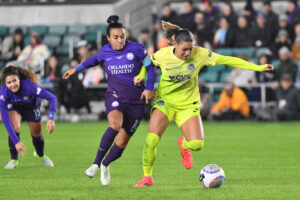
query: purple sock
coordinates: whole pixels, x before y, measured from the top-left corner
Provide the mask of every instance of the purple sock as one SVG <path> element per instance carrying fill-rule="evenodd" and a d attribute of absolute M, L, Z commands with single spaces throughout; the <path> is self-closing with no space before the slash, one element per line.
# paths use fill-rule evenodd
<path fill-rule="evenodd" d="M 42 135 L 38 137 L 36 137 L 32 136 L 32 142 L 35 148 L 36 152 L 39 157 L 43 157 L 44 155 L 44 140 Z"/>
<path fill-rule="evenodd" d="M 114 144 L 111 148 L 109 153 L 108 154 L 104 159 L 102 163 L 104 166 L 108 166 L 110 163 L 119 158 L 120 158 L 124 150 L 124 148 L 121 148 L 114 143 Z"/>
<path fill-rule="evenodd" d="M 15 146 L 10 138 L 11 137 L 8 137 L 9 151 L 10 151 L 11 159 L 16 160 L 18 160 L 18 153 L 15 147 Z M 16 133 L 17 136 L 20 140 L 20 133 Z"/>
<path fill-rule="evenodd" d="M 102 137 L 100 143 L 96 157 L 94 161 L 94 164 L 97 164 L 100 168 L 100 164 L 102 160 L 106 154 L 108 150 L 111 146 L 114 141 L 115 138 L 118 133 L 119 132 L 115 130 L 110 127 L 108 127 Z"/>

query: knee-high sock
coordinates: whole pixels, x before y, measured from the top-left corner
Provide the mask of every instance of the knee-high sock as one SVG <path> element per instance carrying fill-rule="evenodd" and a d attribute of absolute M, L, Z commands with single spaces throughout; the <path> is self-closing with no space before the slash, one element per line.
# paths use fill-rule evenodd
<path fill-rule="evenodd" d="M 157 149 L 157 147 L 160 141 L 160 137 L 157 135 L 153 133 L 148 133 L 147 136 L 143 151 L 143 166 L 144 176 L 152 176 L 153 166 L 156 155 Z"/>
<path fill-rule="evenodd" d="M 9 151 L 10 151 L 11 159 L 14 160 L 18 160 L 18 153 L 15 147 L 15 146 L 10 138 L 11 137 L 8 137 Z M 20 138 L 20 133 L 16 133 L 17 137 Z"/>
<path fill-rule="evenodd" d="M 42 135 L 38 137 L 36 137 L 32 136 L 32 142 L 35 148 L 36 152 L 39 157 L 43 157 L 44 155 L 44 140 Z"/>
<path fill-rule="evenodd" d="M 112 162 L 116 160 L 121 157 L 122 154 L 125 148 L 121 148 L 117 145 L 114 142 L 114 145 L 110 148 L 110 152 L 107 155 L 103 160 L 102 164 L 105 166 L 107 166 Z"/>
<path fill-rule="evenodd" d="M 102 137 L 100 143 L 96 157 L 94 161 L 94 164 L 97 164 L 99 167 L 102 160 L 111 146 L 114 141 L 115 138 L 118 133 L 119 132 L 115 130 L 110 127 L 108 127 Z"/>
<path fill-rule="evenodd" d="M 185 149 L 188 149 L 194 151 L 198 151 L 202 149 L 204 145 L 204 140 L 195 140 L 187 141 L 185 138 L 182 143 L 182 147 Z"/>

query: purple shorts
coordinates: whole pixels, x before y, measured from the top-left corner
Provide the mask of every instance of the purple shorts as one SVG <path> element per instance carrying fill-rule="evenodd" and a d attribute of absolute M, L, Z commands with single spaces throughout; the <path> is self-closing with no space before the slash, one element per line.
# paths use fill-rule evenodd
<path fill-rule="evenodd" d="M 119 99 L 114 97 L 110 95 L 106 95 L 106 99 L 105 103 L 107 116 L 111 111 L 116 110 L 120 111 L 123 115 L 123 122 L 122 126 L 128 135 L 132 136 L 135 132 L 139 125 L 143 117 L 145 108 L 144 104 L 133 104 L 123 103 L 117 100 Z"/>
<path fill-rule="evenodd" d="M 40 122 L 41 120 L 40 109 L 38 108 L 31 108 L 33 109 L 25 108 L 13 107 L 8 110 L 13 110 L 17 112 L 21 115 L 23 121 L 34 122 Z"/>

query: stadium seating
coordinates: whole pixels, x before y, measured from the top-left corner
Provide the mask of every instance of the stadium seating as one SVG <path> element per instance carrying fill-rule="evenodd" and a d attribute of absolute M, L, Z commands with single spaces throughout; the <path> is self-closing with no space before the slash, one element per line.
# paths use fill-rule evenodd
<path fill-rule="evenodd" d="M 208 82 L 217 82 L 218 78 L 218 73 L 214 72 L 204 72 L 206 73 L 201 73 L 199 77 L 203 79 Z"/>
<path fill-rule="evenodd" d="M 233 56 L 233 49 L 231 48 L 217 48 L 215 52 L 222 55 L 227 56 Z"/>
<path fill-rule="evenodd" d="M 83 37 L 83 39 L 89 42 L 97 41 L 97 32 L 92 32 L 85 34 Z"/>
<path fill-rule="evenodd" d="M 43 40 L 43 43 L 47 45 L 48 47 L 53 48 L 54 48 L 60 45 L 61 38 L 59 37 L 61 36 L 55 35 L 46 35 Z"/>
<path fill-rule="evenodd" d="M 62 35 L 63 35 L 67 33 L 67 26 L 65 25 L 53 25 L 49 27 L 49 34 L 55 35 L 53 34 Z"/>
<path fill-rule="evenodd" d="M 88 26 L 89 30 L 92 32 L 98 32 L 96 31 L 100 30 L 103 36 L 104 35 L 106 34 L 106 30 L 107 26 L 103 24 L 96 24 Z"/>
<path fill-rule="evenodd" d="M 44 25 L 35 25 L 37 26 L 33 26 L 29 27 L 29 33 L 36 32 L 37 32 L 42 36 L 44 36 L 47 32 L 48 27 Z"/>
<path fill-rule="evenodd" d="M 275 69 L 277 69 L 279 67 L 280 61 L 281 60 L 273 60 L 271 64 L 273 64 Z"/>
<path fill-rule="evenodd" d="M 17 28 L 21 28 L 23 32 L 23 34 L 27 34 L 27 27 L 23 26 L 10 26 L 9 29 L 9 34 L 12 35 Z"/>
<path fill-rule="evenodd" d="M 0 26 L 0 37 L 3 37 L 7 35 L 8 27 L 4 26 Z"/>
<path fill-rule="evenodd" d="M 69 27 L 69 32 L 67 33 L 72 34 L 78 35 L 83 33 L 87 31 L 87 27 L 84 25 L 72 25 L 70 26 Z"/>
<path fill-rule="evenodd" d="M 249 59 L 253 58 L 254 54 L 254 50 L 250 48 L 235 48 L 234 51 L 234 56 L 239 56 L 240 54 L 244 54 L 249 58 L 251 58 Z"/>
<path fill-rule="evenodd" d="M 73 37 L 74 45 L 75 48 L 77 44 L 80 40 L 80 37 L 72 35 L 65 35 L 63 38 L 62 46 L 68 46 L 71 38 Z"/>

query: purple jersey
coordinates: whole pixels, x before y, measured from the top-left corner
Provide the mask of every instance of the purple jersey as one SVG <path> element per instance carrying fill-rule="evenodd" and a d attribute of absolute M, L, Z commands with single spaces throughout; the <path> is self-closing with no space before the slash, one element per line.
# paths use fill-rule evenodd
<path fill-rule="evenodd" d="M 14 144 L 14 145 L 19 142 L 19 140 L 16 135 L 14 131 L 10 120 L 9 113 L 9 109 L 15 108 L 17 110 L 27 110 L 39 108 L 42 99 L 48 100 L 50 104 L 49 109 L 49 119 L 54 120 L 56 111 L 57 99 L 53 94 L 34 83 L 29 80 L 20 80 L 20 88 L 18 92 L 14 93 L 7 88 L 5 84 L 3 84 L 0 90 L 0 109 L 2 120 Z"/>
<path fill-rule="evenodd" d="M 90 58 L 75 68 L 77 71 L 89 68 L 96 65 L 101 62 L 105 61 L 105 70 L 108 76 L 108 88 L 107 93 L 111 93 L 114 97 L 120 99 L 118 100 L 125 103 L 136 104 L 141 104 L 145 103 L 140 99 L 141 94 L 145 88 L 144 86 L 139 87 L 135 86 L 133 80 L 135 76 L 139 74 L 144 59 L 147 55 L 147 51 L 144 46 L 138 43 L 127 41 L 124 48 L 120 51 L 114 50 L 110 44 L 103 46 L 100 50 L 98 54 Z"/>

